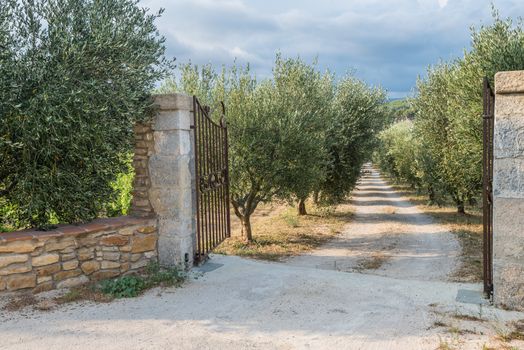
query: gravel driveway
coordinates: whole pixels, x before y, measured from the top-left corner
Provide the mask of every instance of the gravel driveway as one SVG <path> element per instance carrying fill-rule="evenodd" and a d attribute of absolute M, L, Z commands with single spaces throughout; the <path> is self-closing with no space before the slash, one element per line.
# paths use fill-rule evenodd
<path fill-rule="evenodd" d="M 271 263 L 226 256 L 212 256 L 209 262 L 200 269 L 195 269 L 187 283 L 181 288 L 154 289 L 137 298 L 120 300 L 108 304 L 78 303 L 59 306 L 48 311 L 37 311 L 30 308 L 15 312 L 0 311 L 0 350 L 29 349 L 149 349 L 375 349 L 379 350 L 440 349 L 481 349 L 486 345 L 501 349 L 503 344 L 495 338 L 509 331 L 508 321 L 524 319 L 524 314 L 494 309 L 480 298 L 480 284 L 447 283 L 447 277 L 454 269 L 458 247 L 453 237 L 388 188 L 375 172 L 363 181 L 355 195 L 356 212 L 355 219 L 338 239 L 315 252 L 283 263 Z M 507 349 L 524 349 L 524 342 L 513 341 Z M 382 257 L 369 257 L 383 251 Z"/>

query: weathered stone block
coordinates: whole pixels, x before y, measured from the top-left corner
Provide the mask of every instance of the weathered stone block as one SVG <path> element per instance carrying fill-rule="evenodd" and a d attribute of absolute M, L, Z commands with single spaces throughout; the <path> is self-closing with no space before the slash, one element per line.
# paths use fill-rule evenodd
<path fill-rule="evenodd" d="M 142 226 L 144 227 L 139 227 L 137 230 L 137 232 L 144 234 L 148 234 L 156 232 L 156 227 L 154 226 Z"/>
<path fill-rule="evenodd" d="M 28 272 L 32 270 L 31 266 L 28 264 L 12 264 L 8 266 L 0 269 L 0 276 L 23 273 Z"/>
<path fill-rule="evenodd" d="M 0 277 L 0 291 L 2 291 L 6 289 L 7 287 L 6 281 L 5 277 Z"/>
<path fill-rule="evenodd" d="M 520 93 L 524 93 L 524 71 L 506 71 L 496 73 L 495 78 L 496 83 L 495 86 L 495 91 L 497 94 Z"/>
<path fill-rule="evenodd" d="M 163 131 L 180 130 L 190 130 L 191 122 L 191 114 L 189 110 L 179 110 L 177 111 L 160 111 L 157 115 L 155 119 L 155 123 L 153 126 L 153 132 Z"/>
<path fill-rule="evenodd" d="M 130 259 L 131 262 L 135 262 L 141 259 L 143 255 L 144 254 L 131 254 Z"/>
<path fill-rule="evenodd" d="M 151 187 L 164 189 L 171 188 L 174 190 L 178 190 L 191 187 L 191 171 L 190 167 L 189 156 L 167 156 L 156 154 L 151 156 L 149 163 L 150 165 L 149 174 L 150 172 Z M 151 189 L 149 193 L 151 194 Z"/>
<path fill-rule="evenodd" d="M 98 238 L 91 235 L 84 237 L 78 239 L 78 245 L 81 247 L 92 247 L 97 245 L 98 243 Z"/>
<path fill-rule="evenodd" d="M 81 268 L 83 272 L 87 275 L 89 275 L 94 272 L 100 270 L 100 262 L 94 260 L 90 260 L 83 263 L 82 262 Z"/>
<path fill-rule="evenodd" d="M 36 275 L 34 274 L 23 274 L 21 275 L 12 275 L 7 278 L 7 289 L 12 291 L 22 289 L 28 288 L 32 288 L 36 286 Z"/>
<path fill-rule="evenodd" d="M 147 259 L 152 259 L 150 258 L 156 257 L 157 253 L 156 250 L 154 251 L 145 252 L 144 255 Z"/>
<path fill-rule="evenodd" d="M 38 277 L 37 275 L 37 284 L 41 284 L 47 282 L 52 281 L 52 277 L 50 276 L 46 276 Z"/>
<path fill-rule="evenodd" d="M 494 130 L 494 158 L 511 158 L 524 157 L 524 118 L 505 117 L 505 118 L 500 117 L 496 119 L 496 124 Z"/>
<path fill-rule="evenodd" d="M 50 265 L 42 267 L 37 269 L 37 272 L 38 276 L 48 276 L 53 274 L 61 270 L 61 265 L 59 264 L 52 264 L 54 265 Z"/>
<path fill-rule="evenodd" d="M 494 197 L 513 198 L 524 198 L 524 158 L 506 158 L 502 159 L 497 159 L 494 163 L 493 193 Z"/>
<path fill-rule="evenodd" d="M 70 288 L 78 286 L 85 284 L 89 282 L 89 278 L 85 276 L 82 276 L 84 275 L 76 277 L 67 279 L 62 281 L 57 284 L 57 288 Z"/>
<path fill-rule="evenodd" d="M 148 236 L 141 237 L 137 236 L 133 237 L 132 242 L 132 248 L 131 252 L 136 253 L 148 251 L 156 249 L 156 247 L 157 237 L 153 235 L 146 235 Z"/>
<path fill-rule="evenodd" d="M 56 281 L 60 281 L 74 277 L 75 277 L 81 274 L 82 273 L 81 270 L 77 269 L 76 270 L 62 271 L 59 272 L 54 275 L 54 280 Z"/>
<path fill-rule="evenodd" d="M 120 268 L 121 265 L 120 262 L 112 261 L 107 261 L 105 260 L 101 262 L 101 269 L 113 269 Z"/>
<path fill-rule="evenodd" d="M 104 252 L 119 252 L 119 247 L 117 246 L 102 246 L 101 249 Z"/>
<path fill-rule="evenodd" d="M 512 263 L 495 259 L 494 262 L 494 301 L 497 306 L 523 311 L 524 311 L 524 281 L 521 276 L 524 276 L 524 265 L 517 263 Z"/>
<path fill-rule="evenodd" d="M 63 250 L 70 247 L 75 247 L 76 243 L 74 239 L 70 238 L 65 238 L 54 242 L 52 241 L 48 242 L 45 246 L 45 250 L 48 252 L 59 250 Z"/>
<path fill-rule="evenodd" d="M 60 259 L 59 254 L 45 254 L 40 256 L 34 257 L 32 259 L 32 265 L 36 267 L 41 266 L 49 265 L 58 262 Z"/>
<path fill-rule="evenodd" d="M 23 241 L 15 241 L 4 244 L 0 244 L 0 253 L 31 253 L 37 248 L 42 246 L 43 242 L 36 241 L 32 240 L 25 240 Z"/>
<path fill-rule="evenodd" d="M 133 235 L 137 228 L 137 226 L 130 226 L 132 227 L 127 227 L 119 230 L 118 233 L 121 235 L 128 236 Z"/>
<path fill-rule="evenodd" d="M 71 270 L 75 269 L 79 266 L 79 262 L 76 260 L 69 260 L 71 261 L 64 262 L 62 265 L 62 269 L 65 270 Z"/>
<path fill-rule="evenodd" d="M 91 280 L 96 281 L 105 280 L 103 279 L 108 279 L 116 277 L 120 275 L 120 270 L 99 270 L 101 271 L 94 272 L 91 276 Z"/>
<path fill-rule="evenodd" d="M 52 281 L 47 281 L 40 284 L 40 283 L 31 291 L 35 294 L 36 294 L 54 289 L 54 284 Z"/>
<path fill-rule="evenodd" d="M 149 261 L 144 259 L 137 262 L 131 264 L 131 269 L 140 269 L 146 267 L 148 265 Z"/>
<path fill-rule="evenodd" d="M 112 235 L 104 237 L 101 240 L 101 244 L 109 246 L 121 246 L 125 245 L 129 242 L 129 238 L 121 235 L 115 234 L 117 235 Z"/>
<path fill-rule="evenodd" d="M 118 261 L 120 258 L 120 253 L 118 252 L 103 252 L 103 256 L 102 254 L 103 259 L 113 261 Z"/>
<path fill-rule="evenodd" d="M 516 95 L 510 94 L 512 95 L 497 95 L 495 105 L 495 115 L 499 118 L 509 117 L 516 118 L 524 118 L 524 94 L 520 94 Z"/>
<path fill-rule="evenodd" d="M 78 259 L 81 261 L 88 260 L 94 258 L 94 249 L 92 248 L 80 248 L 78 251 Z"/>
<path fill-rule="evenodd" d="M 191 142 L 190 133 L 185 130 L 171 130 L 169 131 L 158 131 L 154 133 L 155 142 L 154 145 L 154 150 L 156 154 L 164 156 L 172 156 L 176 157 L 189 154 L 191 149 Z"/>
<path fill-rule="evenodd" d="M 61 260 L 64 261 L 68 261 L 74 259 L 76 259 L 76 253 L 72 252 L 72 253 L 61 254 Z"/>
<path fill-rule="evenodd" d="M 128 245 L 120 247 L 120 251 L 123 252 L 130 252 L 132 248 L 131 245 Z"/>
<path fill-rule="evenodd" d="M 18 255 L 12 255 L 0 256 L 0 268 L 7 266 L 14 263 L 19 263 L 28 261 L 29 258 L 28 255 L 16 254 Z"/>

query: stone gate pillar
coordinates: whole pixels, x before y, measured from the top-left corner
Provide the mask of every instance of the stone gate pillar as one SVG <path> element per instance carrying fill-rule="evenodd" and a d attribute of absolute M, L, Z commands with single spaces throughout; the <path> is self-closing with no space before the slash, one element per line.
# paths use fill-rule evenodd
<path fill-rule="evenodd" d="M 165 94 L 153 96 L 157 112 L 150 125 L 139 125 L 135 127 L 136 143 L 136 150 L 134 159 L 136 174 L 131 212 L 136 215 L 157 217 L 158 223 L 158 247 L 159 261 L 162 266 L 182 266 L 189 267 L 193 263 L 196 226 L 195 221 L 196 216 L 194 170 L 194 146 L 191 128 L 193 115 L 193 97 L 181 94 Z"/>
<path fill-rule="evenodd" d="M 494 294 L 494 301 L 496 305 L 515 309 L 524 310 L 524 71 L 497 72 L 495 79 L 494 165 L 493 196 L 494 197 L 493 248 L 494 258 L 493 262 Z"/>

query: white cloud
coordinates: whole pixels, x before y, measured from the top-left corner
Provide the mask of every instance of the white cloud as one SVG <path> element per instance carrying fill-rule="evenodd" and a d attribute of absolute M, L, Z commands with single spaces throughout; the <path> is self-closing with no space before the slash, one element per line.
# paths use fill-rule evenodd
<path fill-rule="evenodd" d="M 439 3 L 440 8 L 443 8 L 447 6 L 448 2 L 448 0 L 438 0 L 438 5 Z"/>
<path fill-rule="evenodd" d="M 258 76 L 263 77 L 270 74 L 276 51 L 280 51 L 287 56 L 300 56 L 309 61 L 318 56 L 320 68 L 328 68 L 340 75 L 354 68 L 358 77 L 376 85 L 381 85 L 397 94 L 407 93 L 415 83 L 418 74 L 424 74 L 427 65 L 435 63 L 441 58 L 446 59 L 462 53 L 462 49 L 469 44 L 470 35 L 469 30 L 470 25 L 490 22 L 490 0 L 462 0 L 458 1 L 440 0 L 285 0 L 142 0 L 142 4 L 154 10 L 165 6 L 164 16 L 158 22 L 159 31 L 165 35 L 169 54 L 176 56 L 178 62 L 213 63 L 217 65 L 230 64 L 236 57 L 239 63 L 249 63 Z M 524 12 L 524 0 L 495 0 L 502 17 Z"/>

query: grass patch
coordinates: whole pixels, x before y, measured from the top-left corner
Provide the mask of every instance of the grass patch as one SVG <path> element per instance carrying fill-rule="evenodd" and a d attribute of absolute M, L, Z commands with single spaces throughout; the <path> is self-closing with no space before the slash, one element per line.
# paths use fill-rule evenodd
<path fill-rule="evenodd" d="M 99 285 L 99 288 L 102 293 L 115 298 L 131 298 L 140 295 L 144 290 L 159 286 L 167 287 L 180 285 L 185 279 L 185 274 L 181 273 L 179 269 L 175 268 L 161 269 L 158 263 L 154 262 L 149 264 L 146 269 L 147 273 L 143 275 L 132 275 L 124 276 L 114 279 L 102 281 Z"/>
<path fill-rule="evenodd" d="M 186 275 L 177 268 L 171 268 L 165 269 L 161 268 L 157 262 L 151 262 L 146 268 L 145 273 L 139 274 L 128 275 L 101 281 L 96 284 L 82 286 L 70 289 L 67 293 L 54 299 L 57 304 L 61 304 L 85 300 L 97 302 L 109 302 L 116 298 L 130 298 L 138 296 L 148 289 L 159 286 L 163 287 L 178 286 L 184 282 Z"/>
<path fill-rule="evenodd" d="M 478 207 L 472 206 L 465 207 L 467 214 L 459 214 L 452 203 L 447 203 L 442 206 L 432 205 L 428 204 L 427 197 L 418 193 L 407 185 L 393 184 L 389 180 L 389 183 L 396 191 L 418 207 L 423 212 L 433 217 L 435 221 L 445 226 L 451 233 L 455 234 L 461 246 L 461 264 L 452 277 L 452 281 L 463 282 L 482 282 L 482 234 L 483 230 L 482 219 L 482 212 Z"/>
<path fill-rule="evenodd" d="M 236 218 L 232 217 L 232 237 L 226 240 L 214 250 L 217 254 L 234 255 L 264 260 L 277 261 L 290 256 L 298 255 L 316 248 L 326 242 L 340 232 L 345 224 L 351 219 L 352 213 L 350 205 L 342 204 L 334 208 L 315 207 L 312 203 L 307 202 L 308 215 L 298 217 L 296 209 L 286 204 L 276 202 L 261 206 L 252 218 L 253 239 L 250 243 L 240 239 L 240 226 Z"/>

